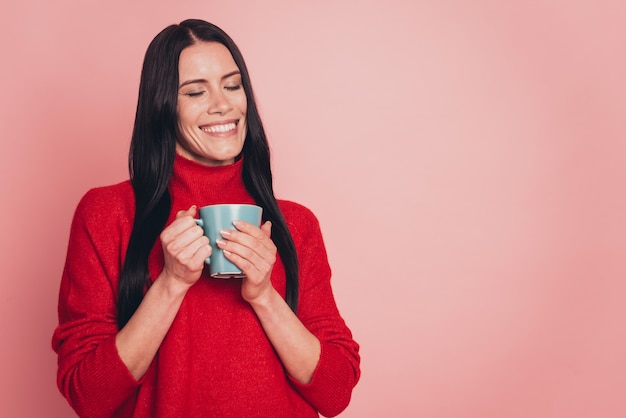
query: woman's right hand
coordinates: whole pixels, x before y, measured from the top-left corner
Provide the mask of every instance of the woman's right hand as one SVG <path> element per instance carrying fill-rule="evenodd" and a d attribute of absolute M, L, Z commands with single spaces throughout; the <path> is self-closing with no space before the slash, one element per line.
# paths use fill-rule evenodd
<path fill-rule="evenodd" d="M 200 277 L 206 260 L 212 253 L 208 238 L 204 234 L 202 228 L 195 223 L 194 218 L 196 214 L 196 205 L 187 210 L 179 211 L 174 221 L 162 231 L 160 235 L 164 256 L 164 266 L 162 275 L 187 288 L 191 287 Z"/>
<path fill-rule="evenodd" d="M 211 254 L 208 238 L 204 236 L 202 228 L 195 223 L 196 207 L 192 205 L 190 209 L 178 212 L 174 221 L 162 231 L 160 236 L 164 255 L 164 268 L 146 293 L 138 308 L 128 322 L 116 335 L 116 345 L 120 357 L 134 378 L 138 380 L 145 374 L 176 316 L 187 291 L 200 278 L 205 261 Z"/>

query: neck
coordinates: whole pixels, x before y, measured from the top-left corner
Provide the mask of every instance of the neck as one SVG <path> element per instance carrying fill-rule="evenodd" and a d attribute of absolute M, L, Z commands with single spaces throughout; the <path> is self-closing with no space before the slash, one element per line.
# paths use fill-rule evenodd
<path fill-rule="evenodd" d="M 191 160 L 181 155 L 176 154 L 170 186 L 170 192 L 172 199 L 173 214 L 180 210 L 187 209 L 192 205 L 202 206 L 225 203 L 255 203 L 246 190 L 242 179 L 243 167 L 243 160 L 241 159 L 229 165 L 219 166 L 208 166 Z"/>

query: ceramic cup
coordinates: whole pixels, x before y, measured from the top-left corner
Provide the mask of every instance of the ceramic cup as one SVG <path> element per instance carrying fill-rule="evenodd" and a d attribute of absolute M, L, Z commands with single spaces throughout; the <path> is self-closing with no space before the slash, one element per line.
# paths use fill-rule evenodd
<path fill-rule="evenodd" d="M 221 249 L 217 247 L 216 241 L 221 238 L 220 230 L 229 230 L 234 229 L 233 221 L 240 220 L 250 223 L 256 226 L 260 226 L 262 217 L 262 208 L 256 205 L 244 204 L 219 204 L 206 206 L 199 209 L 199 219 L 195 220 L 197 224 L 203 228 L 205 235 L 209 238 L 212 251 L 210 258 L 206 260 L 210 267 L 210 275 L 214 278 L 242 278 L 246 276 L 238 267 L 227 259 Z"/>

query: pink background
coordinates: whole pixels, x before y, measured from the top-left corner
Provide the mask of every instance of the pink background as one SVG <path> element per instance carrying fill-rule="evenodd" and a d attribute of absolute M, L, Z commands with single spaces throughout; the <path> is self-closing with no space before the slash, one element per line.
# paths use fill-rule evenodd
<path fill-rule="evenodd" d="M 334 286 L 339 306 L 362 347 L 362 378 L 343 417 L 514 418 L 626 417 L 626 81 L 626 4 L 622 0 L 438 1 L 237 1 L 26 1 L 4 2 L 0 16 L 0 125 L 1 129 L 0 304 L 0 415 L 10 417 L 73 417 L 55 386 L 56 358 L 49 345 L 56 318 L 56 301 L 70 222 L 77 201 L 88 188 L 124 180 L 141 61 L 149 40 L 166 25 L 192 16 L 216 22 L 234 37 L 246 56 L 271 143 L 278 196 L 307 204 L 320 218 L 334 271 Z"/>

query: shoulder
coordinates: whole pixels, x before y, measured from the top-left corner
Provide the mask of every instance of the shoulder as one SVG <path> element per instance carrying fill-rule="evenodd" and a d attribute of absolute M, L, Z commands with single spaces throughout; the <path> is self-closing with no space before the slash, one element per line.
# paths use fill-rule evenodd
<path fill-rule="evenodd" d="M 303 295 L 318 284 L 330 280 L 331 272 L 323 236 L 318 218 L 310 209 L 300 204 L 290 201 L 279 200 L 278 203 L 285 219 L 290 233 L 293 239 L 298 257 L 300 286 Z"/>
<path fill-rule="evenodd" d="M 319 225 L 318 219 L 312 211 L 304 205 L 288 200 L 278 200 L 278 204 L 288 225 L 299 226 L 297 225 L 305 226 L 313 224 L 314 225 Z"/>
<path fill-rule="evenodd" d="M 112 185 L 93 188 L 87 191 L 81 199 L 78 206 L 86 206 L 90 207 L 107 206 L 111 204 L 117 204 L 131 200 L 134 202 L 134 193 L 129 180 Z"/>
<path fill-rule="evenodd" d="M 301 204 L 292 201 L 284 200 L 278 200 L 279 206 L 289 229 L 295 241 L 299 238 L 309 238 L 313 235 L 321 236 L 319 221 L 315 214 L 307 207 Z"/>
<path fill-rule="evenodd" d="M 129 180 L 112 185 L 93 188 L 86 192 L 78 203 L 75 214 L 75 219 L 102 221 L 107 218 L 114 218 L 118 215 L 124 214 L 128 215 L 134 212 L 134 194 L 132 186 Z"/>

